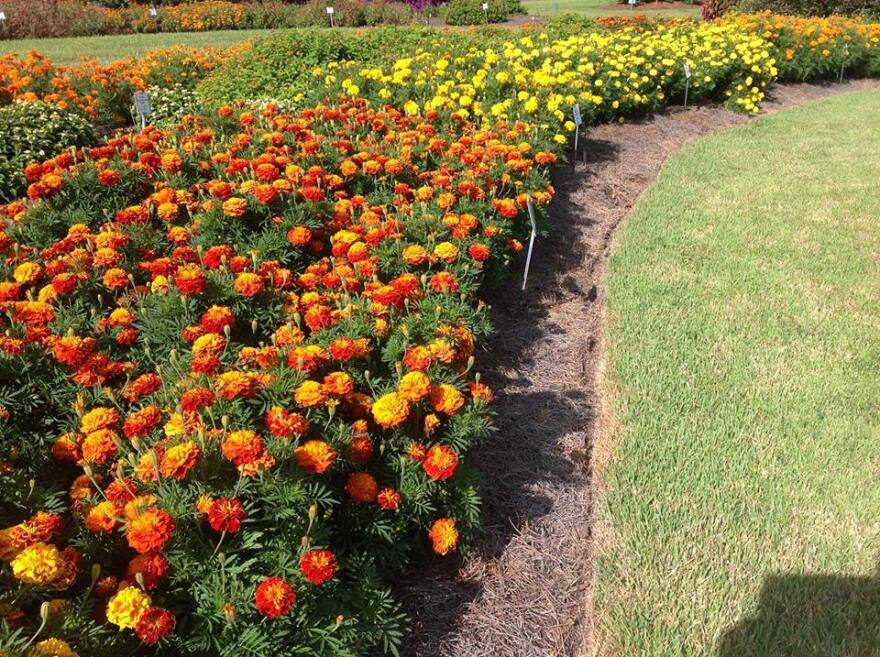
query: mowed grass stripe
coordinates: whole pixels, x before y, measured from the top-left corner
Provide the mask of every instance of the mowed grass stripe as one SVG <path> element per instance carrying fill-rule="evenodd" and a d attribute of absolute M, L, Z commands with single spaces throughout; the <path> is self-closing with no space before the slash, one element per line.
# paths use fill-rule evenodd
<path fill-rule="evenodd" d="M 861 91 L 772 115 L 694 143 L 672 159 L 626 224 L 609 267 L 609 386 L 617 429 L 610 463 L 599 475 L 608 492 L 599 511 L 595 602 L 598 648 L 617 657 L 790 655 L 823 657 L 880 654 L 880 588 L 871 576 L 880 561 L 880 332 L 880 93 Z"/>

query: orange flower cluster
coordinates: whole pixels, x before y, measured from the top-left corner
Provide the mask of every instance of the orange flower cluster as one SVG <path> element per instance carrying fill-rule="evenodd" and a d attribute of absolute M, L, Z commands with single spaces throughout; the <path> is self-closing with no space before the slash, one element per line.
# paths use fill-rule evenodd
<path fill-rule="evenodd" d="M 413 116 L 355 99 L 290 114 L 271 104 L 259 113 L 232 108 L 167 129 L 118 136 L 90 152 L 66 153 L 28 169 L 28 199 L 0 206 L 3 218 L 0 357 L 13 371 L 51 376 L 52 432 L 35 441 L 34 413 L 11 406 L 3 410 L 4 438 L 40 458 L 0 463 L 0 467 L 49 488 L 33 500 L 64 497 L 70 506 L 59 512 L 37 509 L 0 533 L 0 555 L 22 586 L 40 586 L 14 614 L 37 623 L 40 595 L 93 597 L 97 630 L 122 653 L 219 620 L 260 633 L 282 623 L 289 638 L 304 632 L 293 605 L 304 605 L 318 628 L 335 622 L 320 615 L 350 605 L 348 587 L 370 591 L 374 563 L 394 565 L 411 542 L 429 543 L 438 554 L 451 553 L 477 522 L 476 499 L 462 470 L 470 444 L 490 430 L 490 391 L 473 372 L 475 344 L 487 328 L 486 311 L 476 296 L 487 268 L 503 266 L 525 236 L 527 193 L 539 210 L 553 198 L 545 170 L 556 158 L 529 146 L 530 124 L 501 122 L 488 127 Z M 92 555 L 111 555 L 91 589 L 79 566 L 82 546 Z M 353 610 L 346 626 L 373 622 L 373 603 L 364 598 L 363 619 Z M 196 605 L 193 598 L 223 601 L 218 611 Z M 29 468 L 40 462 L 54 475 L 42 478 Z M 236 567 L 236 587 L 227 583 L 226 567 Z M 75 647 L 77 637 L 59 636 Z"/>

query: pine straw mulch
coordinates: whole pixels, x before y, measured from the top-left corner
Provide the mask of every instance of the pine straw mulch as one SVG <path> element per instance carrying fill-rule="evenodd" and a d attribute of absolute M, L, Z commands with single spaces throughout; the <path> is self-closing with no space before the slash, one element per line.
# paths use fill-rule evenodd
<path fill-rule="evenodd" d="M 521 268 L 500 288 L 487 295 L 496 332 L 477 366 L 496 392 L 497 431 L 473 456 L 481 472 L 486 533 L 479 552 L 461 561 L 433 559 L 417 564 L 402 581 L 399 592 L 414 623 L 403 653 L 410 657 L 552 657 L 587 655 L 590 632 L 590 599 L 593 498 L 601 495 L 601 483 L 593 476 L 609 458 L 608 420 L 601 396 L 606 265 L 616 231 L 672 153 L 688 141 L 750 119 L 715 106 L 683 108 L 623 124 L 600 125 L 590 131 L 578 164 L 559 167 L 553 180 L 558 193 L 552 208 L 550 234 L 537 240 L 526 292 L 521 293 Z M 880 81 L 871 80 L 832 85 L 779 85 L 765 104 L 765 111 L 773 111 L 841 92 L 880 87 Z"/>

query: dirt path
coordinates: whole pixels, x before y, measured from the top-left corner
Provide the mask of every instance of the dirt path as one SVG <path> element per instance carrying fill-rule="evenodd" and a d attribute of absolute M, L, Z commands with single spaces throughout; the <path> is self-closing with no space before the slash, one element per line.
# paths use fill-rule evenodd
<path fill-rule="evenodd" d="M 606 462 L 608 446 L 601 441 L 605 414 L 599 390 L 602 376 L 606 265 L 616 231 L 672 153 L 692 139 L 750 119 L 717 107 L 702 107 L 685 110 L 678 108 L 640 121 L 596 126 L 585 141 L 586 162 L 559 168 L 553 180 L 558 193 L 552 209 L 550 235 L 537 241 L 527 293 L 520 293 L 521 270 L 489 297 L 496 333 L 478 367 L 495 390 L 498 431 L 475 455 L 482 473 L 486 529 L 482 552 L 461 562 L 433 563 L 418 572 L 419 585 L 406 591 L 406 607 L 414 619 L 413 636 L 404 654 L 414 657 L 562 657 L 587 655 L 590 631 L 591 529 L 594 464 Z M 865 88 L 880 89 L 880 80 L 832 85 L 779 85 L 764 110 L 773 111 L 830 95 Z"/>

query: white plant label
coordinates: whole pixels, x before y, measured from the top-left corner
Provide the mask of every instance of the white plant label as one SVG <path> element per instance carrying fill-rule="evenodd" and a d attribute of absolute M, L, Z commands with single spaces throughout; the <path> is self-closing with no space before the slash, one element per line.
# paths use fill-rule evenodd
<path fill-rule="evenodd" d="M 482 9 L 485 11 L 488 11 L 489 5 L 488 3 L 483 3 L 482 5 Z"/>
<path fill-rule="evenodd" d="M 158 12 L 156 8 L 155 7 L 151 7 L 153 8 L 150 8 L 149 12 L 152 17 L 155 18 L 158 16 Z"/>
<path fill-rule="evenodd" d="M 329 15 L 333 15 L 335 10 L 334 9 L 333 7 L 328 6 L 326 9 L 327 14 Z"/>
<path fill-rule="evenodd" d="M 151 103 L 149 93 L 145 91 L 137 91 L 134 95 L 134 99 L 137 115 L 145 116 L 151 113 Z"/>
<path fill-rule="evenodd" d="M 576 126 L 582 125 L 582 117 L 580 108 L 579 103 L 575 103 L 572 109 L 574 122 Z"/>
<path fill-rule="evenodd" d="M 692 76 L 692 71 L 687 62 L 685 62 L 684 65 L 684 71 L 686 79 L 690 79 Z"/>
<path fill-rule="evenodd" d="M 629 4 L 631 8 L 634 8 L 637 2 L 637 0 L 628 0 Z"/>
<path fill-rule="evenodd" d="M 6 16 L 5 12 L 1 11 L 0 12 L 0 21 L 6 21 Z"/>

